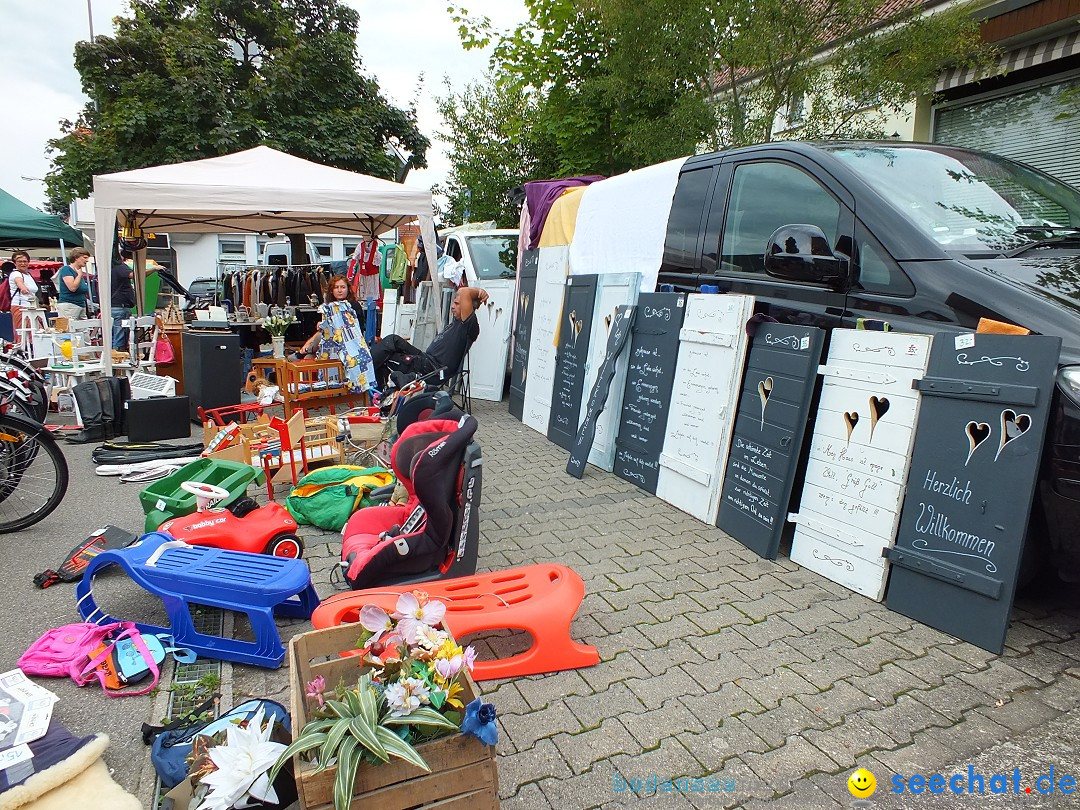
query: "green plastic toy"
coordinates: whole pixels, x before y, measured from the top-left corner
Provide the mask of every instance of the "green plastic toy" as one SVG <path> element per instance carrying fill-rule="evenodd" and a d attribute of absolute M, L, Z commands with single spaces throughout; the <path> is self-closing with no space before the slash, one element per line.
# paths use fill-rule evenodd
<path fill-rule="evenodd" d="M 181 489 L 180 484 L 185 481 L 208 484 L 220 487 L 229 493 L 228 497 L 219 502 L 217 506 L 226 506 L 244 495 L 252 482 L 265 483 L 265 472 L 245 463 L 204 458 L 190 463 L 171 474 L 151 484 L 142 491 L 139 497 L 146 517 L 144 532 L 154 532 L 166 520 L 195 513 L 197 506 L 196 496 Z"/>

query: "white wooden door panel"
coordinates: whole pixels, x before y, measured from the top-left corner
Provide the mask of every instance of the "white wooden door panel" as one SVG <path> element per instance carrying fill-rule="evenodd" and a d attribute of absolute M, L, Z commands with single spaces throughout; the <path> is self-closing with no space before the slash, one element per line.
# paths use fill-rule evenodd
<path fill-rule="evenodd" d="M 894 544 L 904 494 L 920 399 L 911 382 L 923 376 L 929 356 L 930 336 L 834 329 L 827 363 L 822 368 L 824 380 L 799 511 L 790 517 L 796 524 L 790 559 L 874 600 L 882 599 L 889 566 L 880 553 Z"/>
<path fill-rule="evenodd" d="M 523 423 L 546 436 L 550 417 L 556 358 L 555 347 L 556 330 L 560 322 L 565 279 L 567 274 L 568 246 L 540 248 L 539 253 L 533 318 L 525 383 L 525 395 L 522 419 Z"/>
<path fill-rule="evenodd" d="M 689 295 L 682 329 L 666 437 L 660 459 L 657 496 L 710 524 L 715 523 L 730 440 L 748 344 L 744 325 L 752 314 L 754 299 L 746 295 Z"/>

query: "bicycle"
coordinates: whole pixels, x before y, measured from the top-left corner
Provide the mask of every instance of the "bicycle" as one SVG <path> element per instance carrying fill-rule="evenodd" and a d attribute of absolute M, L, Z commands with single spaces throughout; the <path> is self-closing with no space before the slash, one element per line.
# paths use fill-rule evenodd
<path fill-rule="evenodd" d="M 0 378 L 0 534 L 15 532 L 36 524 L 52 513 L 64 499 L 69 481 L 69 472 L 66 460 L 56 440 L 46 427 L 10 410 L 14 396 L 9 381 Z"/>
<path fill-rule="evenodd" d="M 32 365 L 23 350 L 10 344 L 3 344 L 0 350 L 0 374 L 5 376 L 12 382 L 13 398 L 10 405 L 11 409 L 39 423 L 44 423 L 47 416 L 49 405 L 49 397 L 44 375 L 41 371 Z"/>

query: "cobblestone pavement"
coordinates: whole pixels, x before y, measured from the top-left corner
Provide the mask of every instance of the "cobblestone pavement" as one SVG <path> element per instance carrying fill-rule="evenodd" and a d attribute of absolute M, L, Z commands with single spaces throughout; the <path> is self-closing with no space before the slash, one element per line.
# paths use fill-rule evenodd
<path fill-rule="evenodd" d="M 989 792 L 991 773 L 1022 767 L 1021 793 L 1047 768 L 1077 776 L 1076 744 L 1080 737 L 1080 600 L 1060 586 L 1017 601 L 1004 655 L 996 656 L 895 613 L 788 561 L 764 561 L 729 537 L 611 475 L 590 466 L 581 482 L 565 474 L 566 453 L 508 415 L 505 403 L 475 403 L 485 461 L 481 518 L 480 569 L 492 570 L 544 561 L 565 563 L 582 575 L 588 593 L 573 625 L 574 638 L 598 647 L 602 663 L 591 668 L 480 684 L 499 712 L 498 771 L 505 810 L 615 806 L 836 808 L 852 806 L 845 780 L 856 767 L 867 767 L 878 779 L 875 807 L 941 806 L 946 797 L 890 793 L 892 774 L 984 773 Z M 235 695 L 269 695 L 288 703 L 287 674 L 236 666 L 231 674 Z M 308 558 L 320 595 L 332 593 L 328 575 L 340 552 L 339 535 L 308 531 Z M 1071 795 L 999 797 L 1029 807 L 1080 806 Z M 501 652 L 522 649 L 522 637 L 504 633 L 476 641 Z M 652 792 L 649 778 L 686 779 L 682 790 Z M 981 806 L 993 797 L 964 796 L 947 806 Z M 709 791 L 712 776 L 730 791 Z"/>

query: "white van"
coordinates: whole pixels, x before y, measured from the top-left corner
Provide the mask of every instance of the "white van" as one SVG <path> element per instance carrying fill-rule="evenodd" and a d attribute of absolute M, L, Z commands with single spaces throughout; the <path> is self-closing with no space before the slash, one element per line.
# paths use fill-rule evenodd
<path fill-rule="evenodd" d="M 516 272 L 519 232 L 514 229 L 494 229 L 472 230 L 467 226 L 440 231 L 445 238 L 444 250 L 450 257 L 463 262 L 468 285 L 486 289 L 490 300 L 477 311 L 480 333 L 468 356 L 471 396 L 485 400 L 502 401 L 509 363 L 509 349 L 513 308 L 516 288 Z"/>
<path fill-rule="evenodd" d="M 290 241 L 286 238 L 267 242 L 263 246 L 259 261 L 261 265 L 292 265 L 292 253 Z M 328 257 L 322 257 L 319 250 L 311 241 L 306 241 L 307 251 L 311 263 L 317 263 Z M 299 257 L 299 262 L 303 263 L 303 257 Z"/>

